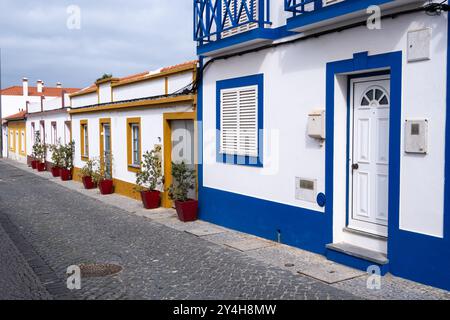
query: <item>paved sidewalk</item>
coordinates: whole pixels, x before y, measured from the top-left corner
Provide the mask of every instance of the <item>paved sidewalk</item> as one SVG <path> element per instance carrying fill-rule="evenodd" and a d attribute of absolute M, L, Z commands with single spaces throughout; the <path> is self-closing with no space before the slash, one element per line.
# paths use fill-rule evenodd
<path fill-rule="evenodd" d="M 373 299 L 450 299 L 450 292 L 437 289 L 388 275 L 382 278 L 382 290 L 368 290 L 366 284 L 368 275 L 363 272 L 329 261 L 322 256 L 224 228 L 202 221 L 183 223 L 177 220 L 175 211 L 170 209 L 144 210 L 140 202 L 119 195 L 101 196 L 97 190 L 84 190 L 81 184 L 73 181 L 65 182 L 54 178 L 48 173 L 37 173 L 26 166 L 9 160 L 2 160 L 0 167 L 17 168 L 51 182 L 44 184 L 58 188 L 60 196 L 52 198 L 50 206 L 62 198 L 69 202 L 80 201 L 79 207 L 84 201 L 82 195 L 99 201 L 94 202 L 98 208 L 89 210 L 78 207 L 78 214 L 71 218 L 75 219 L 74 226 L 78 226 L 92 222 L 96 223 L 97 211 L 104 211 L 112 221 L 118 219 L 117 215 L 124 219 L 142 219 L 124 222 L 139 225 L 135 226 L 125 225 L 117 230 L 121 235 L 113 240 L 125 242 L 131 239 L 120 239 L 130 227 L 150 227 L 168 231 L 167 235 L 158 239 L 168 246 L 172 246 L 169 238 L 184 239 L 190 242 L 195 241 L 205 249 L 227 253 L 224 255 L 238 255 L 240 260 L 248 264 L 276 270 L 284 275 L 280 279 L 271 277 L 271 281 L 281 284 L 286 274 L 307 286 L 311 284 L 323 286 L 316 294 L 312 286 L 309 293 L 302 291 L 303 296 L 287 291 L 276 294 L 271 298 L 338 298 L 351 298 L 351 293 L 360 298 Z M 263 298 L 268 296 L 257 294 L 263 288 L 258 288 L 249 295 L 244 294 L 227 298 Z M 216 278 L 213 271 L 203 270 L 204 276 L 209 277 L 217 285 L 224 280 L 223 275 Z M 132 247 L 140 252 L 136 257 L 149 255 L 143 248 L 138 248 L 134 242 Z M 115 250 L 116 254 L 110 259 L 122 263 L 120 250 Z M 189 258 L 177 252 L 177 259 L 184 261 Z M 243 273 L 242 284 L 255 279 L 250 273 L 250 279 L 246 279 Z M 77 192 L 75 194 L 61 192 L 61 187 Z M 339 289 L 335 296 L 328 293 L 328 289 Z M 123 298 L 129 295 L 107 296 L 111 298 Z M 149 298 L 145 294 L 139 293 L 137 297 Z M 44 223 L 42 216 L 35 223 Z M 224 262 L 222 253 L 220 255 L 222 262 L 228 264 L 230 261 Z M 180 284 L 173 284 L 176 288 L 180 288 Z M 68 216 L 64 214 L 64 220 L 68 220 Z M 105 244 L 95 244 L 102 248 Z M 82 231 L 77 235 L 85 236 Z M 38 201 L 43 199 L 35 199 L 37 207 Z M 101 254 L 100 248 L 95 254 Z M 154 262 L 161 262 L 156 257 Z M 175 275 L 181 270 L 174 270 Z M 0 188 L 2 178 L 0 173 Z M 181 244 L 181 249 L 187 244 Z M 218 289 L 210 288 L 213 292 Z M 186 280 L 190 276 L 185 274 Z M 234 267 L 234 258 L 231 262 Z M 147 270 L 153 269 L 147 266 Z"/>

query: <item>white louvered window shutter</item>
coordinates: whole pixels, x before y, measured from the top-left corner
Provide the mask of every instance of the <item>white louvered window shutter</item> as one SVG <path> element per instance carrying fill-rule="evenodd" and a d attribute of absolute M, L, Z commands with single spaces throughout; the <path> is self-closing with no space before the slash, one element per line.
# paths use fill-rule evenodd
<path fill-rule="evenodd" d="M 249 21 L 247 13 L 245 9 L 243 8 L 239 17 L 239 23 L 244 25 L 227 30 L 222 32 L 222 37 L 224 38 L 240 33 L 257 28 L 259 23 L 254 22 L 245 24 L 245 23 Z M 258 0 L 236 0 L 236 2 L 232 1 L 231 2 L 229 9 L 234 18 L 235 10 L 240 11 L 242 5 L 242 1 L 246 2 L 248 10 L 252 13 L 254 20 L 258 20 Z M 222 19 L 226 18 L 225 19 L 223 29 L 231 28 L 232 22 L 230 18 L 230 14 L 228 13 L 225 0 L 222 3 Z M 253 3 L 253 11 L 252 8 L 252 1 Z"/>
<path fill-rule="evenodd" d="M 224 154 L 248 156 L 258 157 L 258 86 L 247 86 L 238 88 L 221 90 L 221 127 L 220 152 Z"/>

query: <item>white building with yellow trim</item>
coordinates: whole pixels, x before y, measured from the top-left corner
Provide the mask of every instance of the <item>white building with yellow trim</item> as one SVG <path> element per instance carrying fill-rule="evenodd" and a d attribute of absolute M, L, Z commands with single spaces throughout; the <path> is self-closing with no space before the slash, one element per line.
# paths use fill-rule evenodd
<path fill-rule="evenodd" d="M 99 80 L 93 85 L 71 95 L 71 111 L 72 137 L 75 142 L 74 178 L 80 180 L 79 171 L 85 164 L 88 159 L 99 158 L 106 154 L 112 155 L 113 162 L 111 171 L 114 182 L 115 192 L 134 198 L 139 198 L 139 194 L 135 191 L 135 174 L 139 170 L 141 158 L 144 152 L 152 150 L 157 145 L 162 145 L 163 153 L 163 160 L 166 188 L 171 182 L 171 161 L 186 160 L 194 165 L 195 149 L 195 124 L 196 95 L 192 93 L 192 87 L 196 76 L 197 62 L 193 61 L 178 65 L 122 78 L 108 78 Z M 163 205 L 167 207 L 172 206 L 166 194 L 163 194 Z"/>

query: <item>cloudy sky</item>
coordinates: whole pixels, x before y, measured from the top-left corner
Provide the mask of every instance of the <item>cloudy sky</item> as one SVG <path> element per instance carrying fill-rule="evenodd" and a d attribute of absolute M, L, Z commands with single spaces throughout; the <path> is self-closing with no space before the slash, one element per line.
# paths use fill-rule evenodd
<path fill-rule="evenodd" d="M 2 87 L 20 84 L 23 77 L 28 77 L 32 83 L 39 79 L 43 80 L 47 86 L 52 86 L 59 81 L 66 87 L 84 87 L 89 85 L 105 73 L 111 73 L 115 76 L 123 76 L 195 59 L 195 44 L 192 38 L 192 0 L 68 0 L 0 0 L 0 46 L 2 50 Z M 80 27 L 78 30 L 77 8 L 80 9 Z"/>

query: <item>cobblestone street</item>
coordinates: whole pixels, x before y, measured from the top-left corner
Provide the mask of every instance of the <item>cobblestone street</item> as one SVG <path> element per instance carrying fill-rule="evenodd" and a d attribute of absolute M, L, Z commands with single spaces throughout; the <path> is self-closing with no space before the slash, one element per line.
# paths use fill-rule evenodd
<path fill-rule="evenodd" d="M 0 162 L 0 221 L 7 232 L 17 238 L 22 237 L 24 241 L 15 244 L 21 252 L 25 250 L 28 261 L 41 260 L 33 270 L 41 281 L 36 278 L 20 253 L 16 250 L 4 229 L 0 227 L 0 268 L 3 278 L 0 283 L 3 292 L 9 292 L 3 298 L 45 299 L 49 298 L 102 299 L 351 299 L 355 297 L 349 293 L 313 279 L 272 266 L 238 252 L 132 214 L 65 188 L 33 174 L 18 169 L 4 162 Z M 65 288 L 67 266 L 83 263 L 114 263 L 123 267 L 123 271 L 117 275 L 99 278 L 82 278 L 82 290 L 71 292 Z"/>

